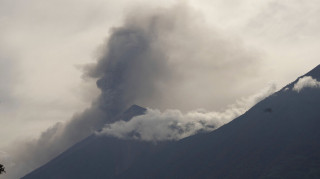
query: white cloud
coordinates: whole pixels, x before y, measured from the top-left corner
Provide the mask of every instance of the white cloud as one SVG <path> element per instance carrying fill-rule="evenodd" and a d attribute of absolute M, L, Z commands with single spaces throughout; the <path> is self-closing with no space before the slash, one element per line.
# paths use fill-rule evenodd
<path fill-rule="evenodd" d="M 207 132 L 212 131 L 231 121 L 246 111 L 255 104 L 276 91 L 275 85 L 271 85 L 269 88 L 247 98 L 243 98 L 234 104 L 229 106 L 228 109 L 222 112 L 208 112 L 204 110 L 196 110 L 184 113 L 179 110 L 165 110 L 163 113 L 156 109 L 148 109 L 146 114 L 135 117 L 128 122 L 120 121 L 106 125 L 101 132 L 95 133 L 98 135 L 108 135 L 120 138 L 148 141 L 154 141 L 177 140 L 196 134 L 198 132 Z"/>
<path fill-rule="evenodd" d="M 127 138 L 138 139 L 148 141 L 176 140 L 192 135 L 198 131 L 202 130 L 205 131 L 210 131 L 228 122 L 239 114 L 239 111 L 233 110 L 229 110 L 222 113 L 216 112 L 211 112 L 193 111 L 185 113 L 185 114 L 178 110 L 167 110 L 161 113 L 159 110 L 149 109 L 145 115 L 139 116 L 134 118 L 128 122 L 122 121 L 117 122 L 106 126 L 99 135 L 101 134 L 110 135 L 121 138 Z"/>
<path fill-rule="evenodd" d="M 306 76 L 302 78 L 301 78 L 294 84 L 293 91 L 299 92 L 304 88 L 320 88 L 320 82 L 315 79 L 314 79 L 310 76 Z"/>

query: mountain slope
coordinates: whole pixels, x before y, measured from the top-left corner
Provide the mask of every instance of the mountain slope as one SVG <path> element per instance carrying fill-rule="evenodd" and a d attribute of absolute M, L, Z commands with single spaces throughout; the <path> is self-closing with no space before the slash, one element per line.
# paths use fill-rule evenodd
<path fill-rule="evenodd" d="M 307 178 L 315 175 L 318 179 L 320 175 L 320 99 L 320 92 L 308 91 L 312 96 L 305 94 L 295 98 L 293 94 L 278 94 L 269 98 L 256 106 L 244 115 L 228 124 L 209 134 L 202 134 L 182 140 L 170 146 L 156 155 L 141 162 L 141 165 L 135 165 L 122 175 L 122 178 L 133 177 L 139 179 L 142 171 L 145 178 L 262 178 L 266 177 L 295 178 Z M 149 169 L 146 164 L 152 163 L 153 167 Z M 271 113 L 264 110 L 269 108 L 273 109 Z"/>
<path fill-rule="evenodd" d="M 256 105 L 243 115 L 224 126 L 208 134 L 203 134 L 190 137 L 180 141 L 170 146 L 156 155 L 142 161 L 140 165 L 135 165 L 120 177 L 145 178 L 320 178 L 320 89 L 306 88 L 299 93 L 292 91 L 293 83 L 286 87 L 291 89 L 286 91 L 282 90 L 274 94 Z M 311 75 L 316 79 L 320 80 L 320 65 L 313 70 L 305 75 L 309 76 Z M 153 163 L 153 168 L 147 167 L 147 163 Z M 143 172 L 143 177 L 141 177 L 141 172 Z"/>
<path fill-rule="evenodd" d="M 156 144 L 131 140 L 123 140 L 110 137 L 99 137 L 93 136 L 79 143 L 49 163 L 29 174 L 23 179 L 52 178 L 143 178 L 244 178 L 320 178 L 320 88 L 305 88 L 299 92 L 291 90 L 297 80 L 278 92 L 260 102 L 243 115 L 229 123 L 210 133 L 204 133 L 196 135 L 174 142 L 166 142 Z M 305 75 L 320 81 L 320 65 Z"/>
<path fill-rule="evenodd" d="M 139 157 L 144 154 L 145 150 L 152 151 L 153 144 L 142 142 L 137 143 L 132 141 L 125 141 L 106 136 L 100 137 L 92 135 L 76 144 L 60 155 L 43 166 L 37 169 L 24 177 L 23 178 L 44 178 L 48 179 L 52 178 L 56 179 L 71 178 L 107 178 L 114 177 L 118 173 L 127 168 L 135 159 L 135 157 Z M 131 119 L 132 117 L 144 114 L 146 109 L 136 105 L 133 105 L 121 115 L 117 116 L 115 120 L 122 120 L 127 121 Z M 93 171 L 100 171 L 98 172 L 91 172 Z"/>

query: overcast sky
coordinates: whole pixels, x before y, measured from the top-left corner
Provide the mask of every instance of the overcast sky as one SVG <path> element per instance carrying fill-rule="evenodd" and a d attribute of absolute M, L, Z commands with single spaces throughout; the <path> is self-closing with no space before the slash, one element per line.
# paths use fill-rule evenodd
<path fill-rule="evenodd" d="M 205 0 L 201 1 L 191 0 L 185 2 L 196 14 L 194 18 L 190 16 L 190 21 L 182 24 L 191 24 L 188 30 L 178 29 L 169 35 L 176 37 L 182 34 L 180 38 L 173 38 L 177 47 L 164 40 L 170 48 L 167 52 L 176 64 L 180 64 L 174 68 L 183 72 L 175 74 L 174 80 L 167 83 L 167 89 L 162 88 L 161 99 L 157 98 L 139 101 L 143 106 L 161 109 L 178 109 L 185 111 L 200 108 L 218 111 L 224 109 L 238 99 L 249 96 L 274 82 L 280 87 L 294 80 L 319 64 L 320 28 L 320 3 L 316 0 L 303 1 L 299 0 L 285 0 L 281 1 L 271 0 Z M 96 62 L 101 53 L 101 49 L 109 36 L 111 28 L 121 25 L 133 8 L 146 9 L 161 7 L 168 7 L 184 1 L 167 0 L 142 2 L 144 1 L 120 0 L 116 1 L 104 0 L 0 0 L 0 151 L 17 141 L 36 137 L 54 123 L 67 120 L 90 105 L 92 101 L 99 93 L 94 80 L 83 77 L 83 65 Z M 182 57 L 187 63 L 180 63 Z M 224 63 L 220 63 L 220 57 Z"/>

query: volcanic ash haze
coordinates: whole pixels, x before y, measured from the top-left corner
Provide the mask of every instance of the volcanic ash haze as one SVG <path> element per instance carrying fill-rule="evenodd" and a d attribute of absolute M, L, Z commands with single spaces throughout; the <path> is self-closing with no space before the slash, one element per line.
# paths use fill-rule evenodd
<path fill-rule="evenodd" d="M 28 142 L 22 147 L 16 147 L 10 154 L 12 158 L 11 164 L 6 166 L 13 166 L 8 171 L 13 170 L 7 176 L 15 178 L 45 163 L 69 147 L 107 124 L 113 123 L 116 116 L 133 104 L 138 104 L 143 106 L 162 109 L 177 108 L 183 111 L 210 106 L 219 110 L 234 101 L 236 96 L 241 93 L 246 95 L 256 90 L 253 84 L 252 91 L 244 92 L 243 85 L 254 83 L 258 76 L 256 69 L 260 66 L 256 55 L 247 51 L 238 40 L 231 39 L 212 29 L 205 26 L 205 22 L 201 15 L 184 4 L 179 4 L 171 8 L 165 9 L 136 9 L 130 12 L 122 25 L 111 30 L 109 38 L 101 50 L 101 55 L 96 63 L 86 66 L 85 78 L 97 79 L 97 86 L 102 93 L 92 102 L 91 107 L 80 113 L 74 115 L 72 119 L 65 123 L 58 123 L 43 133 L 38 140 Z M 221 120 L 213 124 L 223 125 L 242 113 L 266 93 L 262 93 L 245 100 L 241 100 L 221 113 L 209 112 L 196 116 L 205 117 L 204 121 Z M 149 110 L 149 115 L 159 113 L 161 119 L 168 116 L 167 113 L 162 114 L 156 110 Z M 219 118 L 213 117 L 207 119 L 206 114 L 224 116 Z M 171 138 L 171 140 L 194 134 L 188 130 L 189 134 Z M 180 116 L 178 121 L 184 120 L 183 112 L 177 111 Z M 226 99 L 221 102 L 221 96 Z M 190 112 L 184 116 L 190 116 Z M 162 141 L 164 137 L 159 137 Z"/>

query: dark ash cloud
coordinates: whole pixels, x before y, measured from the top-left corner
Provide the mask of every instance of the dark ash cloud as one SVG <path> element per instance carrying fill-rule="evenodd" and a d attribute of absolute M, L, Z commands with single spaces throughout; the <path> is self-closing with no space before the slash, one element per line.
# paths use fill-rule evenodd
<path fill-rule="evenodd" d="M 254 59 L 255 56 L 248 52 L 236 41 L 231 40 L 203 26 L 205 23 L 198 14 L 182 3 L 169 9 L 158 9 L 146 10 L 140 9 L 131 11 L 122 26 L 111 29 L 111 35 L 101 51 L 101 55 L 96 64 L 86 66 L 86 77 L 97 79 L 97 86 L 101 92 L 97 99 L 92 102 L 91 107 L 82 112 L 77 114 L 69 121 L 65 123 L 59 123 L 45 131 L 37 140 L 29 142 L 10 152 L 12 159 L 12 168 L 8 170 L 8 177 L 11 169 L 13 173 L 11 178 L 18 177 L 45 163 L 72 145 L 106 125 L 114 122 L 115 117 L 131 105 L 136 104 L 158 108 L 178 108 L 187 109 L 198 105 L 202 98 L 196 98 L 203 93 L 213 89 L 221 93 L 212 93 L 212 96 L 223 93 L 228 98 L 231 87 L 243 86 L 241 80 L 252 77 L 257 66 Z M 227 119 L 228 120 L 239 114 L 232 111 Z M 180 122 L 185 116 L 178 112 Z M 194 134 L 193 129 L 188 135 Z M 218 125 L 226 123 L 223 120 Z M 178 136 L 173 139 L 182 138 Z"/>

